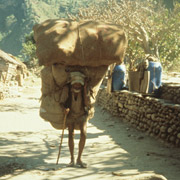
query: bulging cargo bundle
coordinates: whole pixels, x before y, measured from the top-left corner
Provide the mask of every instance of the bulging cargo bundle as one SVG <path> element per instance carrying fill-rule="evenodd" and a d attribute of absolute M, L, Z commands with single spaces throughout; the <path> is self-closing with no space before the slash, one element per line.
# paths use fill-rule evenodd
<path fill-rule="evenodd" d="M 63 129 L 64 113 L 63 109 L 60 105 L 60 101 L 64 100 L 62 99 L 67 99 L 69 95 L 68 90 L 70 74 L 73 72 L 79 72 L 83 74 L 87 78 L 88 82 L 88 94 L 90 107 L 89 112 L 87 119 L 87 120 L 91 119 L 94 115 L 94 107 L 96 100 L 96 96 L 99 90 L 100 86 L 108 68 L 108 66 L 91 67 L 83 66 L 66 66 L 59 64 L 54 64 L 54 65 L 46 67 L 43 68 L 41 72 L 42 87 L 41 88 L 42 95 L 41 100 L 40 112 L 40 116 L 46 121 L 50 122 L 52 126 L 56 129 Z M 79 129 L 78 125 L 77 127 L 76 125 L 75 129 Z"/>
<path fill-rule="evenodd" d="M 34 38 L 36 42 L 36 53 L 39 60 L 39 64 L 42 65 L 49 66 L 58 63 L 64 65 L 69 65 L 74 66 L 74 65 L 95 67 L 105 65 L 109 65 L 113 63 L 122 63 L 127 44 L 126 36 L 121 26 L 119 25 L 103 23 L 104 22 L 88 21 L 81 21 L 79 22 L 67 19 L 62 20 L 60 19 L 51 19 L 39 24 L 38 24 L 33 27 L 34 33 Z"/>
<path fill-rule="evenodd" d="M 41 92 L 42 94 L 41 99 L 40 112 L 40 117 L 44 119 L 46 121 L 50 122 L 53 127 L 57 129 L 62 129 L 63 127 L 63 115 L 64 117 L 63 111 L 59 104 L 58 100 L 62 90 L 61 91 L 57 90 L 57 87 L 54 81 L 54 79 L 52 73 L 52 68 L 50 65 L 49 67 L 45 67 L 45 68 L 41 70 Z"/>

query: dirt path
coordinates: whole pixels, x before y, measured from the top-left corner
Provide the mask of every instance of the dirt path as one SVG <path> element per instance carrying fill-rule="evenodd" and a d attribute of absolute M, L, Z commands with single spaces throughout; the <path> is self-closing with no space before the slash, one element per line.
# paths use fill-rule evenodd
<path fill-rule="evenodd" d="M 83 156 L 83 160 L 88 163 L 88 169 L 72 168 L 67 168 L 66 166 L 70 159 L 67 143 L 67 129 L 65 132 L 59 165 L 55 165 L 56 162 L 61 131 L 56 130 L 51 127 L 49 123 L 44 122 L 39 116 L 39 107 L 40 87 L 37 82 L 33 87 L 29 86 L 23 90 L 21 97 L 0 101 L 0 179 L 5 180 L 55 180 L 72 179 L 85 180 L 100 179 L 107 180 L 112 179 L 114 180 L 122 178 L 116 175 L 128 174 L 149 173 L 153 172 L 164 175 L 169 180 L 180 180 L 180 153 L 179 149 L 168 147 L 141 132 L 135 130 L 131 127 L 123 122 L 118 118 L 114 117 L 108 113 L 103 111 L 100 107 L 96 107 L 95 117 L 89 122 L 88 127 L 87 141 Z M 75 154 L 77 155 L 79 132 L 77 131 L 75 143 Z"/>

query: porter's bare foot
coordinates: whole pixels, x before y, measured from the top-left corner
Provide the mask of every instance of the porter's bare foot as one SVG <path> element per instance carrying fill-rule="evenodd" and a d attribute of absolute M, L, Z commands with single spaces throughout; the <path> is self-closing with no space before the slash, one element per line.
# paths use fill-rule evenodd
<path fill-rule="evenodd" d="M 69 167 L 74 167 L 74 161 L 72 161 L 66 166 Z"/>
<path fill-rule="evenodd" d="M 77 161 L 76 165 L 81 168 L 87 168 L 87 164 L 82 162 L 83 161 Z"/>

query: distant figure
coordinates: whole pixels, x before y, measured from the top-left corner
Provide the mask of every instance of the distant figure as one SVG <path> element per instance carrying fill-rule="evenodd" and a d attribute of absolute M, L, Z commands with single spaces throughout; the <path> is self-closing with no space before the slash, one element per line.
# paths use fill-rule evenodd
<path fill-rule="evenodd" d="M 161 64 L 157 58 L 151 55 L 150 55 L 146 57 L 149 62 L 149 64 L 147 70 L 148 71 L 150 71 L 150 79 L 148 93 L 153 93 L 158 94 L 159 92 L 159 88 L 160 88 L 162 84 L 161 80 L 162 82 L 162 68 Z"/>
<path fill-rule="evenodd" d="M 112 91 L 115 91 L 124 89 L 126 86 L 125 80 L 126 68 L 124 64 L 116 64 L 113 70 L 112 77 Z"/>

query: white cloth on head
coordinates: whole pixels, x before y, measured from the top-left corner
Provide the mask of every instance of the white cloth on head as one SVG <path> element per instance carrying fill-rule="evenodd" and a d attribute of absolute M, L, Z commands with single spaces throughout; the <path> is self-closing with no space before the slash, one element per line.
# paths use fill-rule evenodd
<path fill-rule="evenodd" d="M 85 85 L 84 84 L 85 75 L 80 72 L 71 72 L 70 74 L 71 80 L 71 84 L 80 83 L 81 85 Z"/>

